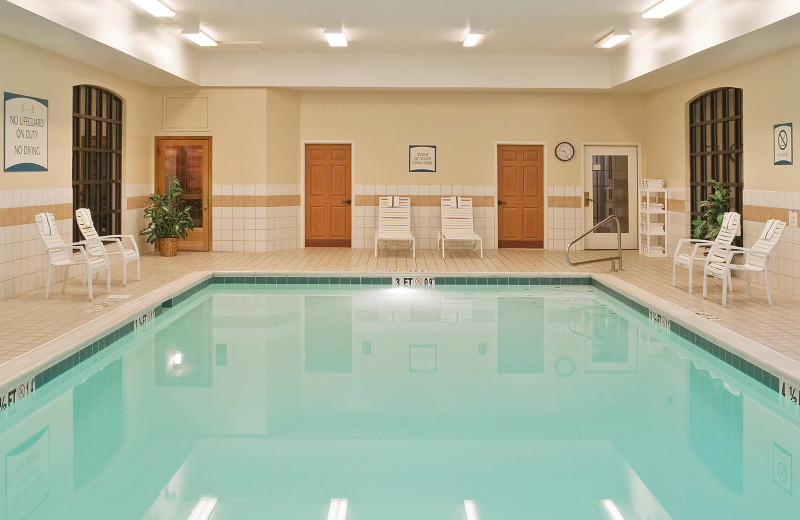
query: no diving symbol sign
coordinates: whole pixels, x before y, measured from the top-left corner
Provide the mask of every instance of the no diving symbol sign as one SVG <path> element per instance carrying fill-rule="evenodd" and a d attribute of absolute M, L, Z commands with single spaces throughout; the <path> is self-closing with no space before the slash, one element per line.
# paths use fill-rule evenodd
<path fill-rule="evenodd" d="M 786 131 L 787 130 L 780 130 L 780 131 L 778 135 L 778 145 L 781 150 L 785 150 L 787 148 L 788 144 L 788 135 Z"/>
<path fill-rule="evenodd" d="M 26 385 L 24 384 L 20 384 L 17 389 L 17 398 L 21 398 L 25 396 L 27 392 L 26 391 Z"/>
<path fill-rule="evenodd" d="M 790 494 L 792 494 L 792 454 L 777 444 L 773 443 L 773 479 L 776 484 Z"/>
<path fill-rule="evenodd" d="M 793 163 L 792 140 L 792 123 L 785 123 L 783 124 L 774 125 L 774 165 L 790 165 Z"/>

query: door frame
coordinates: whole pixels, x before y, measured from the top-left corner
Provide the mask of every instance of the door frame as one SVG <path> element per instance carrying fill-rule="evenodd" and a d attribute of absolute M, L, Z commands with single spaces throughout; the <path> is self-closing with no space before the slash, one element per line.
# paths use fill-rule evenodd
<path fill-rule="evenodd" d="M 636 247 L 637 251 L 640 247 L 641 232 L 639 232 L 640 228 L 640 216 L 638 196 L 638 189 L 640 185 L 643 173 L 642 152 L 642 142 L 581 142 L 580 151 L 581 192 L 580 195 L 582 202 L 586 186 L 586 172 L 583 170 L 586 156 L 586 147 L 593 146 L 618 146 L 635 147 L 637 151 L 637 167 L 636 186 L 637 200 L 635 206 L 636 208 L 635 217 Z M 581 205 L 581 211 L 582 233 L 587 230 L 585 218 L 585 206 Z"/>
<path fill-rule="evenodd" d="M 544 225 L 543 236 L 543 250 L 549 250 L 548 227 L 549 227 L 548 214 L 549 203 L 548 190 L 548 146 L 547 141 L 495 141 L 493 145 L 494 147 L 494 195 L 493 199 L 494 217 L 494 238 L 490 248 L 497 248 L 499 237 L 499 208 L 497 204 L 498 196 L 498 181 L 499 177 L 498 162 L 498 147 L 501 145 L 534 145 L 543 147 L 543 184 L 544 196 L 543 219 Z"/>
<path fill-rule="evenodd" d="M 208 143 L 208 179 L 206 208 L 204 208 L 204 216 L 207 216 L 207 252 L 213 252 L 213 216 L 212 214 L 213 208 L 213 137 L 209 135 L 177 136 L 179 135 L 163 135 L 154 137 L 154 179 L 153 192 L 158 194 L 158 166 L 157 162 L 158 158 L 159 141 L 164 140 L 206 140 Z"/>
<path fill-rule="evenodd" d="M 355 180 L 356 176 L 355 155 L 355 140 L 345 140 L 327 139 L 325 140 L 301 140 L 300 155 L 300 193 L 301 209 L 299 218 L 298 243 L 298 248 L 305 248 L 305 236 L 306 224 L 305 219 L 306 199 L 305 157 L 307 144 L 349 144 L 351 152 L 350 160 L 351 172 L 351 194 L 352 198 L 351 211 L 351 249 L 354 248 L 355 216 L 356 200 Z"/>

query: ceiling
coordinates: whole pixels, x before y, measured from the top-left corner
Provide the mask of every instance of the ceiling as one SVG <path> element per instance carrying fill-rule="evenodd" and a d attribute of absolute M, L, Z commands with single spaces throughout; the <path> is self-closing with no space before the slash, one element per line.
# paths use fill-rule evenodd
<path fill-rule="evenodd" d="M 428 89 L 648 91 L 800 43 L 800 0 L 698 0 L 664 20 L 643 20 L 640 14 L 656 0 L 406 0 L 402 2 L 382 0 L 309 0 L 291 2 L 272 0 L 162 0 L 178 13 L 174 20 L 155 19 L 128 0 L 0 0 L 0 33 L 153 86 L 265 86 L 306 89 Z M 180 36 L 181 28 L 195 23 L 219 42 L 263 42 L 263 48 L 245 50 L 223 46 L 211 49 L 197 47 Z M 614 29 L 630 30 L 633 36 L 623 45 L 610 50 L 594 49 L 593 43 Z M 343 27 L 350 44 L 347 48 L 330 48 L 322 36 L 324 27 Z M 465 48 L 460 44 L 469 28 L 489 30 L 486 40 L 479 48 Z"/>

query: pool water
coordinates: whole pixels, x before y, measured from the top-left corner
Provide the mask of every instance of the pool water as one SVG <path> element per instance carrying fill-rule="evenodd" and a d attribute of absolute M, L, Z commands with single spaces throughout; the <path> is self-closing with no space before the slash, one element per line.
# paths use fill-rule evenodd
<path fill-rule="evenodd" d="M 455 287 L 432 290 L 379 287 L 359 291 L 312 285 L 268 290 L 216 285 L 205 289 L 0 413 L 0 446 L 5 465 L 0 478 L 0 519 L 170 519 L 529 520 L 533 519 L 682 520 L 797 518 L 800 508 L 791 459 L 800 451 L 800 423 L 795 410 L 774 392 L 590 287 Z M 336 517 L 337 499 L 348 499 L 345 513 Z"/>

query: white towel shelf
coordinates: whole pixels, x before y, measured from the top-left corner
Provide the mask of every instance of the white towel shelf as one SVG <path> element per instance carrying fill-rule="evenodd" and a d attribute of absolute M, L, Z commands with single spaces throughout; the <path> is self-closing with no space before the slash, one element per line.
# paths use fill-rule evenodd
<path fill-rule="evenodd" d="M 667 257 L 667 251 L 668 219 L 667 217 L 668 204 L 667 188 L 646 185 L 639 189 L 639 210 L 641 227 L 639 253 L 649 257 Z"/>

